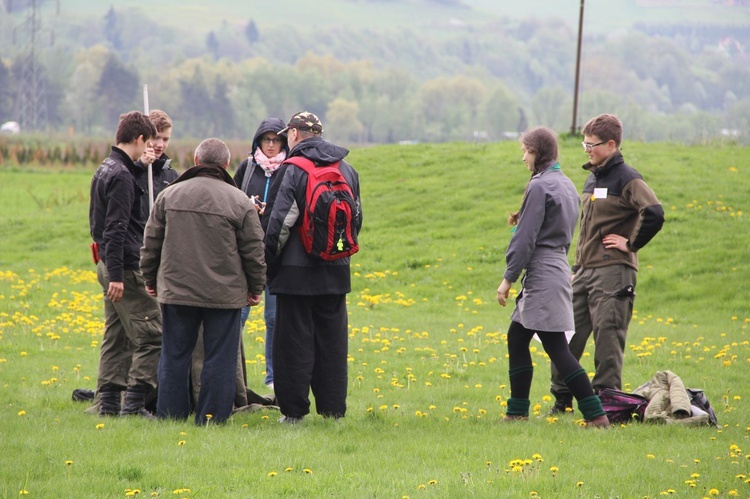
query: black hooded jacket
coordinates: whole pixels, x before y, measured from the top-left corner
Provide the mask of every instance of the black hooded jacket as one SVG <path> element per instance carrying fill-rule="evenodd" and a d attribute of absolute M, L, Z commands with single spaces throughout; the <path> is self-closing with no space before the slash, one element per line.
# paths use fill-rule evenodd
<path fill-rule="evenodd" d="M 272 203 L 265 208 L 268 219 L 265 241 L 270 293 L 313 296 L 318 295 L 345 294 L 351 291 L 350 268 L 350 258 L 331 261 L 325 261 L 312 257 L 305 251 L 297 229 L 301 223 L 306 204 L 307 173 L 299 167 L 285 163 L 276 172 L 270 196 Z M 321 166 L 326 166 L 340 161 L 340 171 L 349 184 L 356 199 L 357 213 L 356 231 L 361 230 L 362 218 L 359 178 L 354 168 L 342 159 L 348 155 L 349 150 L 313 136 L 300 142 L 289 152 L 289 157 L 302 156 Z"/>
<path fill-rule="evenodd" d="M 163 153 L 160 157 L 156 159 L 152 165 L 153 189 L 153 200 L 155 201 L 159 193 L 171 183 L 179 177 L 179 173 L 170 167 L 171 159 Z M 144 193 L 141 202 L 141 213 L 144 224 L 148 220 L 150 205 L 149 207 L 148 194 L 149 190 L 148 183 L 147 166 L 142 164 L 140 160 L 134 163 L 140 170 L 137 174 L 136 178 L 138 185 Z"/>
<path fill-rule="evenodd" d="M 286 126 L 282 120 L 278 118 L 267 118 L 261 122 L 254 135 L 250 152 L 247 158 L 242 161 L 234 176 L 234 180 L 237 186 L 249 196 L 257 196 L 263 203 L 269 203 L 270 197 L 271 185 L 275 176 L 275 171 L 271 176 L 267 176 L 262 168 L 258 165 L 254 159 L 255 152 L 260 146 L 260 139 L 266 132 L 277 132 L 281 130 Z M 285 136 L 281 136 L 283 143 L 283 150 L 288 154 L 289 152 Z M 263 228 L 266 228 L 267 216 L 261 219 Z"/>

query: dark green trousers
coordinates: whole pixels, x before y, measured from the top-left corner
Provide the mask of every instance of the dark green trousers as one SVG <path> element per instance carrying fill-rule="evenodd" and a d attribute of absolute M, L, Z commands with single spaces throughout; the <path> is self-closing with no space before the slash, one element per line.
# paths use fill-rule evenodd
<path fill-rule="evenodd" d="M 604 267 L 578 270 L 573 282 L 573 300 L 575 331 L 569 345 L 571 353 L 580 361 L 588 340 L 593 332 L 595 351 L 594 355 L 595 373 L 592 384 L 595 390 L 605 388 L 622 389 L 622 373 L 627 333 L 633 310 L 637 274 L 636 270 L 626 265 L 613 265 Z M 556 394 L 569 394 L 569 391 L 552 364 L 552 384 L 551 391 Z"/>

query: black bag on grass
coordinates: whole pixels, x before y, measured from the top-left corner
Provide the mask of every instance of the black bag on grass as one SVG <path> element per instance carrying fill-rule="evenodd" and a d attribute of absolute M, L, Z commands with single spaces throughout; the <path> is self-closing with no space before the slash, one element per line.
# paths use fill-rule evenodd
<path fill-rule="evenodd" d="M 719 428 L 718 420 L 714 410 L 702 389 L 694 389 L 688 388 L 687 390 L 692 405 L 704 411 L 708 414 L 710 424 Z"/>
<path fill-rule="evenodd" d="M 649 401 L 644 397 L 634 394 L 608 388 L 604 388 L 599 391 L 598 395 L 602 403 L 602 407 L 611 423 L 628 423 L 632 421 L 643 421 L 646 408 Z"/>

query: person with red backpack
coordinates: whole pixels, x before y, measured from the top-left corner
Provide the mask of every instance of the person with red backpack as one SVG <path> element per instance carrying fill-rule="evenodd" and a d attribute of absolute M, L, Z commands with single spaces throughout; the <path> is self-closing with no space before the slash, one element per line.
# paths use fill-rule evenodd
<path fill-rule="evenodd" d="M 317 116 L 309 112 L 300 112 L 293 116 L 279 134 L 286 134 L 290 150 L 288 158 L 276 173 L 266 210 L 269 215 L 265 238 L 269 291 L 277 297 L 276 321 L 273 343 L 273 356 L 275 392 L 282 417 L 278 422 L 290 424 L 300 423 L 310 411 L 309 393 L 312 388 L 317 413 L 330 418 L 345 417 L 347 385 L 348 323 L 346 295 L 351 291 L 350 255 L 358 250 L 357 238 L 362 222 L 359 177 L 355 169 L 344 160 L 349 150 L 322 139 L 323 127 Z"/>

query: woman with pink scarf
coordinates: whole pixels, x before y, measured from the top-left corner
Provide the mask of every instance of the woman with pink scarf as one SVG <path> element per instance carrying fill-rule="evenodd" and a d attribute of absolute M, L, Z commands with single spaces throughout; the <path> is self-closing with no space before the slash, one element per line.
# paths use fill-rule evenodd
<path fill-rule="evenodd" d="M 286 135 L 278 135 L 279 131 L 285 128 L 284 122 L 278 118 L 267 118 L 261 122 L 253 138 L 251 151 L 247 159 L 243 160 L 234 176 L 234 180 L 237 186 L 253 199 L 261 217 L 261 225 L 265 231 L 267 223 L 267 217 L 262 216 L 266 213 L 266 204 L 272 201 L 268 198 L 275 173 L 288 154 Z M 269 294 L 267 287 L 264 294 L 264 319 L 266 327 L 265 352 L 266 364 L 265 385 L 273 391 L 273 336 L 276 308 L 276 296 Z M 243 328 L 250 311 L 249 307 L 244 307 L 242 311 L 241 319 Z"/>

